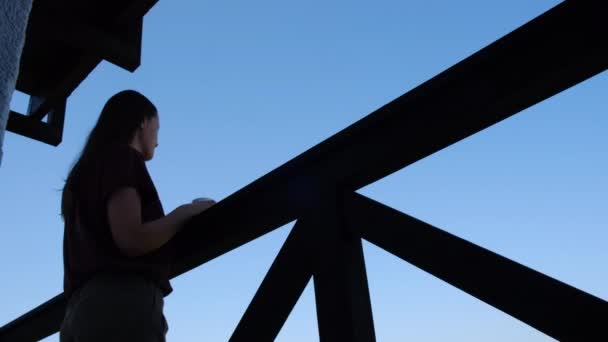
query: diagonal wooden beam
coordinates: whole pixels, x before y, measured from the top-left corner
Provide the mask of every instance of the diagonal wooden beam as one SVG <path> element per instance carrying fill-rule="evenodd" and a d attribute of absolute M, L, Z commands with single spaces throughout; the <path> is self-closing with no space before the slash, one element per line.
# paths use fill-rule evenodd
<path fill-rule="evenodd" d="M 358 194 L 353 194 L 346 202 L 350 222 L 360 230 L 363 238 L 379 247 L 519 320 L 560 341 L 598 341 L 607 339 L 606 320 L 608 316 L 608 303 L 603 300 L 446 232 Z"/>
<path fill-rule="evenodd" d="M 599 0 L 567 0 L 545 13 L 379 109 L 336 135 L 311 149 L 298 161 L 315 163 L 319 170 L 325 170 L 324 175 L 347 189 L 355 191 L 497 123 L 607 69 L 608 65 L 608 24 L 608 2 Z"/>
<path fill-rule="evenodd" d="M 41 340 L 57 332 L 63 320 L 67 303 L 65 295 L 61 293 L 15 320 L 1 327 L 0 328 L 0 341 L 12 342 L 15 341 L 24 342 Z"/>
<path fill-rule="evenodd" d="M 264 176 L 225 199 L 213 210 L 194 219 L 177 239 L 180 246 L 177 257 L 176 274 L 185 272 L 301 216 L 299 211 L 311 201 L 310 194 L 327 186 L 339 186 L 346 191 L 355 191 L 497 122 L 586 79 L 608 68 L 608 44 L 604 44 L 608 29 L 604 21 L 607 3 L 600 1 L 566 1 L 415 89 Z M 582 23 L 573 27 L 572 22 Z M 196 229 L 202 226 L 210 229 Z"/>
<path fill-rule="evenodd" d="M 311 241 L 308 227 L 301 220 L 296 223 L 278 254 L 259 288 L 231 337 L 230 342 L 247 341 L 273 341 L 281 329 L 312 276 L 312 262 L 309 247 L 315 241 Z"/>

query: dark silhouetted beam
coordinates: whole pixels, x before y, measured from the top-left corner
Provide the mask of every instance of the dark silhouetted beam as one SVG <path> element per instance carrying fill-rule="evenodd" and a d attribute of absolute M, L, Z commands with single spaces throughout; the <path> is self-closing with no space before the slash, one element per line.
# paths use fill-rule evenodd
<path fill-rule="evenodd" d="M 7 126 L 7 131 L 27 137 L 55 146 L 57 146 L 59 140 L 55 131 L 45 122 L 39 121 L 22 114 L 10 110 Z"/>
<path fill-rule="evenodd" d="M 63 99 L 57 103 L 55 109 L 51 111 L 48 115 L 48 124 L 55 130 L 57 139 L 57 145 L 61 143 L 63 136 L 64 128 L 64 124 L 66 112 L 67 99 Z"/>
<path fill-rule="evenodd" d="M 606 24 L 608 1 L 566 1 L 381 108 L 333 137 L 318 145 L 292 163 L 303 165 L 315 165 L 317 172 L 337 182 L 346 189 L 357 190 L 515 114 L 603 71 L 608 68 L 608 28 Z"/>
<path fill-rule="evenodd" d="M 127 33 L 116 35 L 90 25 L 82 24 L 76 25 L 71 27 L 67 25 L 57 26 L 53 29 L 61 39 L 68 44 L 82 48 L 89 53 L 97 56 L 129 71 L 133 72 L 140 66 L 140 51 L 141 27 L 144 21 L 140 18 L 129 28 L 140 33 L 140 37 L 134 37 L 138 40 L 132 41 L 126 41 L 120 38 L 127 35 Z"/>
<path fill-rule="evenodd" d="M 58 5 L 52 2 L 36 5 L 43 7 L 45 13 L 58 13 L 54 18 L 53 15 L 36 17 L 40 22 L 29 22 L 28 35 L 45 30 L 52 30 L 59 40 L 82 48 L 86 52 L 79 60 L 74 67 L 53 89 L 47 90 L 42 94 L 37 94 L 45 99 L 40 103 L 28 114 L 34 118 L 41 120 L 55 104 L 59 99 L 67 98 L 76 88 L 95 68 L 104 59 L 133 72 L 140 65 L 141 53 L 141 41 L 143 21 L 143 16 L 155 5 L 158 0 L 131 1 L 129 6 L 112 20 L 111 25 L 113 32 L 87 25 L 73 18 L 64 18 Z"/>
<path fill-rule="evenodd" d="M 56 104 L 58 106 L 49 113 L 48 123 L 40 121 L 31 117 L 10 110 L 7 126 L 8 131 L 46 143 L 53 146 L 58 146 L 62 140 L 64 124 L 66 102 L 64 100 Z"/>
<path fill-rule="evenodd" d="M 344 190 L 353 191 L 373 182 L 473 134 L 603 71 L 608 67 L 608 46 L 605 42 L 608 30 L 605 20 L 607 3 L 602 1 L 566 1 L 402 96 L 230 196 L 207 212 L 194 219 L 176 238 L 177 252 L 174 276 L 190 270 L 296 219 L 306 201 L 307 191 L 316 191 L 318 185 L 326 182 L 340 184 Z"/>
<path fill-rule="evenodd" d="M 274 341 L 296 303 L 304 290 L 312 275 L 312 261 L 309 251 L 312 240 L 306 235 L 311 233 L 301 219 L 295 225 L 281 249 L 230 339 L 231 342 L 246 341 Z"/>
<path fill-rule="evenodd" d="M 52 107 L 44 108 L 42 106 L 49 106 L 52 104 L 44 98 L 37 96 L 30 96 L 26 115 L 37 120 L 41 120 L 47 115 L 51 108 Z"/>
<path fill-rule="evenodd" d="M 0 341 L 15 342 L 39 341 L 57 332 L 63 320 L 66 304 L 66 300 L 63 293 L 46 302 L 22 316 L 0 328 Z"/>
<path fill-rule="evenodd" d="M 44 94 L 44 100 L 36 105 L 29 114 L 32 119 L 41 120 L 56 103 L 61 98 L 68 98 L 76 88 L 97 66 L 103 59 L 94 55 L 83 55 L 81 59 L 78 62 L 52 90 Z"/>
<path fill-rule="evenodd" d="M 55 12 L 49 11 L 46 16 L 38 16 L 36 21 L 31 22 L 28 28 L 28 34 L 43 36 L 65 43 L 66 45 L 82 49 L 87 53 L 108 61 L 131 72 L 135 71 L 140 66 L 140 54 L 143 19 L 139 18 L 115 32 L 111 32 L 78 19 L 62 17 L 60 8 L 54 8 Z"/>
<path fill-rule="evenodd" d="M 469 242 L 358 194 L 354 194 L 348 199 L 346 207 L 349 214 L 349 221 L 359 229 L 364 239 L 473 296 L 554 338 L 561 341 L 593 341 L 608 340 L 608 331 L 605 326 L 608 315 L 608 303 L 605 301 Z"/>
<path fill-rule="evenodd" d="M 358 234 L 353 234 L 343 220 L 343 209 L 340 198 L 333 199 L 331 195 L 325 197 L 329 200 L 320 211 L 314 215 L 315 220 L 309 224 L 315 225 L 315 243 L 313 248 L 317 253 L 313 276 L 320 341 L 325 342 L 335 341 L 368 342 L 375 341 L 375 335 L 373 318 L 361 240 Z"/>
<path fill-rule="evenodd" d="M 216 208 L 190 222 L 191 229 L 186 229 L 179 235 L 176 275 L 185 272 L 299 217 L 297 213 L 309 202 L 310 195 L 326 184 L 339 185 L 346 191 L 354 191 L 471 135 L 608 68 L 608 45 L 604 42 L 608 33 L 608 25 L 604 24 L 605 1 L 566 1 L 482 50 L 313 148 L 276 169 L 222 201 Z M 581 25 L 570 25 L 573 21 Z"/>

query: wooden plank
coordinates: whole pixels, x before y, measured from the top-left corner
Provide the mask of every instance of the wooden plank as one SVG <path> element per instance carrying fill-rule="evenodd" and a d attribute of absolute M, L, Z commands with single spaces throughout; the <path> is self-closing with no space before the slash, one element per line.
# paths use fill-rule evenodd
<path fill-rule="evenodd" d="M 278 254 L 259 288 L 231 337 L 230 342 L 245 341 L 274 341 L 312 276 L 312 259 L 309 251 L 311 243 L 309 227 L 301 220 L 296 223 Z"/>
<path fill-rule="evenodd" d="M 347 201 L 349 221 L 358 227 L 364 239 L 423 270 L 548 335 L 560 341 L 594 341 L 607 340 L 606 319 L 608 315 L 608 303 L 603 300 L 490 251 L 391 208 L 358 194 L 353 194 Z"/>

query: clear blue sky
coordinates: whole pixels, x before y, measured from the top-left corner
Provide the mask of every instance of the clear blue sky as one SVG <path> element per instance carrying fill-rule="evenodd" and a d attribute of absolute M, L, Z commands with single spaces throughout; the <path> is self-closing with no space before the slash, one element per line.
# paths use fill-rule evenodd
<path fill-rule="evenodd" d="M 0 240 L 1 279 L 0 325 L 9 321 L 59 293 L 62 288 L 62 222 L 59 216 L 60 187 L 72 161 L 76 157 L 104 102 L 115 92 L 132 87 L 148 95 L 158 106 L 161 118 L 160 145 L 148 167 L 167 211 L 200 196 L 223 199 L 249 183 L 559 3 L 553 0 L 481 1 L 396 1 L 160 1 L 145 18 L 142 66 L 133 74 L 103 62 L 69 98 L 64 141 L 57 149 L 8 132 L 5 141 L 5 155 L 0 172 L 0 212 L 3 236 Z M 363 194 L 604 299 L 608 298 L 608 212 L 607 111 L 608 74 L 604 73 L 361 190 Z M 368 243 L 364 247 L 378 341 L 551 341 L 549 337 Z M 169 341 L 227 341 L 290 229 L 290 224 L 172 281 L 175 291 L 166 300 L 165 312 L 170 324 Z M 313 289 L 310 283 L 276 340 L 293 342 L 318 340 Z M 24 109 L 23 99 L 16 94 L 13 108 Z"/>

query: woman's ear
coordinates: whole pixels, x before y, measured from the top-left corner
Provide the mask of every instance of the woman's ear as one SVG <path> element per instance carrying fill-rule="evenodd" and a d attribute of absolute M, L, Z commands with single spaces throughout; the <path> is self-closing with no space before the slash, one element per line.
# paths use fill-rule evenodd
<path fill-rule="evenodd" d="M 146 127 L 149 123 L 149 119 L 148 118 L 144 118 L 140 125 L 140 129 L 142 129 L 142 130 L 146 128 Z"/>

